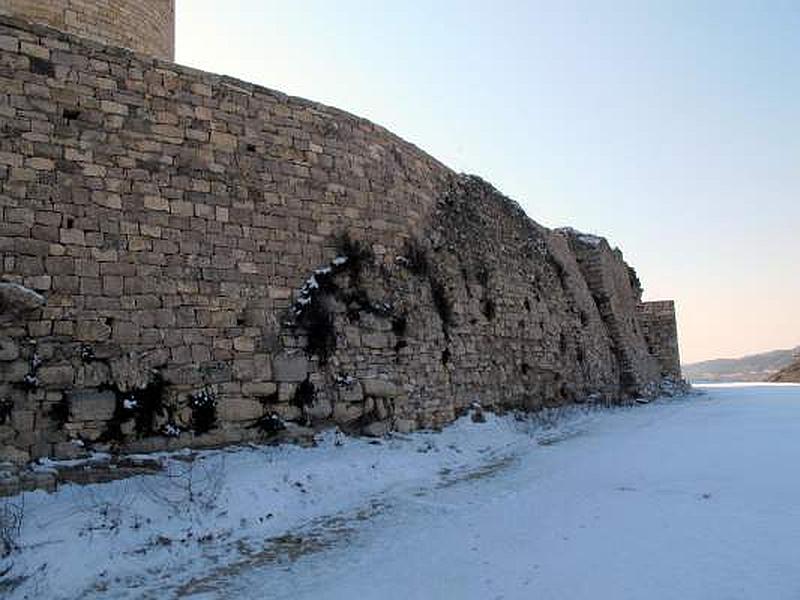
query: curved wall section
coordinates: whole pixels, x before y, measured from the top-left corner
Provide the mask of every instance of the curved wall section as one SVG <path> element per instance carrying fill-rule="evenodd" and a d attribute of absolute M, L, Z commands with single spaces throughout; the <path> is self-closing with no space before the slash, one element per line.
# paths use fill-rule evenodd
<path fill-rule="evenodd" d="M 641 292 L 634 273 L 604 240 L 572 232 L 552 232 L 530 220 L 519 206 L 476 177 L 459 175 L 385 129 L 346 112 L 236 80 L 148 59 L 17 19 L 0 17 L 0 240 L 0 462 L 22 463 L 37 457 L 79 458 L 89 450 L 138 452 L 266 439 L 300 439 L 326 423 L 370 435 L 442 426 L 472 407 L 532 410 L 577 401 L 612 402 L 645 394 L 659 383 L 659 346 L 676 339 L 666 306 L 648 328 L 637 310 Z"/>
<path fill-rule="evenodd" d="M 109 45 L 123 47 L 170 61 L 174 61 L 174 41 L 175 7 L 174 0 L 46 0 L 0 0 L 0 13 L 47 25 L 57 29 Z"/>

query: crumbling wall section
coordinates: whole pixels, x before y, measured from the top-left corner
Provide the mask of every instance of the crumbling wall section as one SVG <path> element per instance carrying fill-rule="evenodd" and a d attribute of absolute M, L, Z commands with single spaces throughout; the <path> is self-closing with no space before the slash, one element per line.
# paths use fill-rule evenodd
<path fill-rule="evenodd" d="M 651 354 L 657 358 L 661 371 L 661 375 L 678 381 L 682 378 L 678 340 L 678 332 L 675 305 L 674 301 L 654 301 L 641 304 L 639 308 L 640 319 L 644 336 Z"/>
<path fill-rule="evenodd" d="M 612 342 L 612 347 L 621 371 L 622 390 L 632 395 L 638 394 L 650 383 L 660 377 L 660 368 L 658 360 L 651 352 L 645 339 L 639 313 L 642 291 L 636 272 L 624 262 L 621 251 L 612 249 L 604 238 L 585 234 L 569 229 L 563 229 L 558 232 L 567 237 Z"/>
<path fill-rule="evenodd" d="M 384 129 L 348 113 L 252 85 L 101 46 L 46 28 L 0 17 L 0 313 L 0 458 L 21 462 L 40 456 L 74 457 L 90 449 L 140 451 L 261 439 L 330 423 L 372 434 L 444 425 L 475 402 L 495 407 L 532 409 L 590 398 L 612 402 L 638 392 L 625 377 L 633 373 L 637 385 L 655 381 L 659 374 L 642 367 L 650 357 L 636 322 L 638 297 L 621 256 L 603 247 L 598 288 L 583 258 L 592 254 L 566 235 L 542 228 L 485 182 L 457 174 Z"/>

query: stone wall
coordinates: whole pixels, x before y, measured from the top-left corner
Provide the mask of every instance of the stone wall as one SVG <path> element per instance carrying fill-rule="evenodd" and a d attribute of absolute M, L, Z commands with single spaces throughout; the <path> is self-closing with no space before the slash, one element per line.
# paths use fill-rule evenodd
<path fill-rule="evenodd" d="M 381 127 L 344 112 L 256 86 L 91 43 L 50 29 L 0 18 L 0 261 L 0 457 L 20 462 L 39 456 L 75 457 L 90 448 L 134 451 L 225 443 L 282 435 L 303 427 L 335 423 L 346 429 L 372 434 L 444 425 L 476 402 L 489 407 L 530 409 L 588 399 L 613 402 L 644 393 L 659 379 L 658 360 L 648 349 L 637 308 L 641 294 L 633 272 L 603 239 L 588 243 L 576 232 L 547 230 L 530 220 L 519 207 L 478 178 L 458 175 Z"/>
<path fill-rule="evenodd" d="M 613 351 L 620 367 L 622 384 L 625 389 L 636 390 L 659 377 L 658 360 L 651 352 L 643 335 L 638 309 L 641 304 L 642 291 L 636 272 L 623 261 L 621 252 L 617 249 L 611 249 L 605 239 L 563 228 L 562 233 L 568 237 L 572 249 L 611 339 Z"/>
<path fill-rule="evenodd" d="M 673 301 L 655 301 L 644 303 L 640 306 L 639 318 L 649 350 L 658 360 L 662 376 L 678 380 L 682 379 L 678 341 L 678 335 L 675 305 Z"/>
<path fill-rule="evenodd" d="M 127 48 L 166 60 L 174 60 L 175 46 L 175 4 L 173 0 L 0 0 L 0 13 L 43 24 L 105 44 Z"/>

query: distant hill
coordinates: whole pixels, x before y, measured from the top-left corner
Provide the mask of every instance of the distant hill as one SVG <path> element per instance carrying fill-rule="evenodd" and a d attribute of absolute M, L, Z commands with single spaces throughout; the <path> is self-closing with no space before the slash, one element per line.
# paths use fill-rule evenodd
<path fill-rule="evenodd" d="M 770 382 L 789 383 L 800 383 L 800 357 L 797 357 L 790 365 L 784 368 L 770 378 Z"/>
<path fill-rule="evenodd" d="M 791 365 L 796 358 L 800 358 L 800 346 L 792 349 L 778 350 L 731 359 L 717 359 L 690 364 L 682 366 L 684 377 L 693 382 L 737 382 L 768 381 L 783 369 Z"/>

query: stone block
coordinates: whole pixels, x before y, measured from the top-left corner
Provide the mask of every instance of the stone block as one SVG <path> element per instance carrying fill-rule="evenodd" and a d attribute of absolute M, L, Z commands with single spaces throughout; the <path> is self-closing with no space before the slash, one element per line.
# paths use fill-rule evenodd
<path fill-rule="evenodd" d="M 90 362 L 83 365 L 76 370 L 76 378 L 75 383 L 77 387 L 86 388 L 98 387 L 103 384 L 109 382 L 110 378 L 110 369 L 108 365 L 102 362 Z"/>
<path fill-rule="evenodd" d="M 409 433 L 417 429 L 417 425 L 415 420 L 407 419 L 395 419 L 394 424 L 394 428 L 397 432 L 402 433 Z"/>
<path fill-rule="evenodd" d="M 40 385 L 47 387 L 58 387 L 69 386 L 73 383 L 75 374 L 72 365 L 60 365 L 56 366 L 50 366 L 42 367 L 37 371 L 37 375 Z"/>
<path fill-rule="evenodd" d="M 273 412 L 285 421 L 296 421 L 302 418 L 302 412 L 299 407 L 286 403 L 281 403 L 270 407 L 270 411 Z"/>
<path fill-rule="evenodd" d="M 293 355 L 279 355 L 274 358 L 273 363 L 273 377 L 275 381 L 282 382 L 300 382 L 306 379 L 309 371 L 309 363 L 307 358 L 301 354 Z"/>
<path fill-rule="evenodd" d="M 67 397 L 70 409 L 70 420 L 75 421 L 106 421 L 112 418 L 114 414 L 116 406 L 116 397 L 113 391 L 82 390 L 70 392 Z"/>
<path fill-rule="evenodd" d="M 253 359 L 238 359 L 233 361 L 233 374 L 236 379 L 242 381 L 250 381 L 255 379 L 255 367 Z"/>
<path fill-rule="evenodd" d="M 50 58 L 50 50 L 43 46 L 25 41 L 21 41 L 20 46 L 20 52 L 42 60 L 46 60 Z"/>
<path fill-rule="evenodd" d="M 367 396 L 378 398 L 393 398 L 401 396 L 405 394 L 403 388 L 391 382 L 381 379 L 366 379 L 361 382 L 363 386 L 364 394 Z"/>
<path fill-rule="evenodd" d="M 370 333 L 366 333 L 361 336 L 362 345 L 368 348 L 377 349 L 389 348 L 393 344 L 391 344 L 389 335 L 385 333 L 375 332 Z"/>
<path fill-rule="evenodd" d="M 391 422 L 387 420 L 385 421 L 377 421 L 362 428 L 362 434 L 369 437 L 382 437 L 388 434 L 391 429 Z"/>
<path fill-rule="evenodd" d="M 5 362 L 0 363 L 0 381 L 11 382 L 21 382 L 30 371 L 30 366 L 28 362 L 23 360 L 17 360 L 13 361 Z"/>
<path fill-rule="evenodd" d="M 223 422 L 234 422 L 253 421 L 264 415 L 264 408 L 262 404 L 255 400 L 244 398 L 226 398 L 218 403 L 217 407 L 219 419 Z"/>
<path fill-rule="evenodd" d="M 268 381 L 273 380 L 273 368 L 271 355 L 258 353 L 253 355 L 254 380 L 261 381 Z"/>
<path fill-rule="evenodd" d="M 9 425 L 0 425 L 0 444 L 4 444 L 11 443 L 17 435 L 17 432 L 15 428 Z"/>
<path fill-rule="evenodd" d="M 236 351 L 241 352 L 255 352 L 255 342 L 252 338 L 244 336 L 240 336 L 233 339 L 233 346 Z"/>
<path fill-rule="evenodd" d="M 363 387 L 360 382 L 354 381 L 352 384 L 339 386 L 337 391 L 339 401 L 344 402 L 358 402 L 363 401 L 364 397 Z"/>
<path fill-rule="evenodd" d="M 160 436 L 158 437 L 151 437 L 135 440 L 129 440 L 124 445 L 124 451 L 130 453 L 142 453 L 159 452 L 167 450 L 169 446 L 170 438 Z"/>
<path fill-rule="evenodd" d="M 170 205 L 168 200 L 164 198 L 156 196 L 144 196 L 144 208 L 152 210 L 157 211 L 170 212 Z"/>
<path fill-rule="evenodd" d="M 21 487 L 28 490 L 39 489 L 49 492 L 54 492 L 57 487 L 57 480 L 55 474 L 51 473 L 23 473 L 20 478 Z"/>
<path fill-rule="evenodd" d="M 247 396 L 262 397 L 266 397 L 274 395 L 277 391 L 278 387 L 276 383 L 270 382 L 246 382 L 242 384 L 242 393 Z"/>
<path fill-rule="evenodd" d="M 289 402 L 293 401 L 297 388 L 298 384 L 294 383 L 280 383 L 278 387 L 278 402 Z"/>
<path fill-rule="evenodd" d="M 389 400 L 382 398 L 375 398 L 375 412 L 378 419 L 383 420 L 388 418 L 392 413 L 392 407 Z"/>
<path fill-rule="evenodd" d="M 53 457 L 60 460 L 70 460 L 88 457 L 88 451 L 82 446 L 70 441 L 68 442 L 61 442 L 53 445 Z"/>
<path fill-rule="evenodd" d="M 333 418 L 336 423 L 342 425 L 347 425 L 361 418 L 364 414 L 364 404 L 359 402 L 336 402 L 333 407 Z"/>
<path fill-rule="evenodd" d="M 0 337 L 0 361 L 6 362 L 16 360 L 20 354 L 18 344 L 10 338 L 6 337 Z"/>
<path fill-rule="evenodd" d="M 327 420 L 331 416 L 333 409 L 331 402 L 327 398 L 321 397 L 317 397 L 313 403 L 307 409 L 307 413 L 311 419 L 318 421 Z"/>
<path fill-rule="evenodd" d="M 127 116 L 129 111 L 126 105 L 111 101 L 106 100 L 102 100 L 100 104 L 100 109 L 104 112 L 123 116 Z"/>
<path fill-rule="evenodd" d="M 45 298 L 36 292 L 23 286 L 13 283 L 0 283 L 0 317 L 7 316 L 20 318 L 28 315 L 45 305 Z"/>
<path fill-rule="evenodd" d="M 215 131 L 211 133 L 211 145 L 228 152 L 233 152 L 237 146 L 237 138 L 233 135 L 223 132 Z"/>
<path fill-rule="evenodd" d="M 62 229 L 60 231 L 60 243 L 66 245 L 78 245 L 82 246 L 86 245 L 84 231 L 76 229 Z"/>
<path fill-rule="evenodd" d="M 31 410 L 14 410 L 11 414 L 11 422 L 16 430 L 20 432 L 28 432 L 33 431 L 35 420 L 35 413 Z"/>
<path fill-rule="evenodd" d="M 30 454 L 26 451 L 10 446 L 0 446 L 0 461 L 12 463 L 16 465 L 23 465 L 30 461 Z"/>
<path fill-rule="evenodd" d="M 95 320 L 79 320 L 76 324 L 76 338 L 81 341 L 93 342 L 109 340 L 113 329 L 103 321 Z"/>

